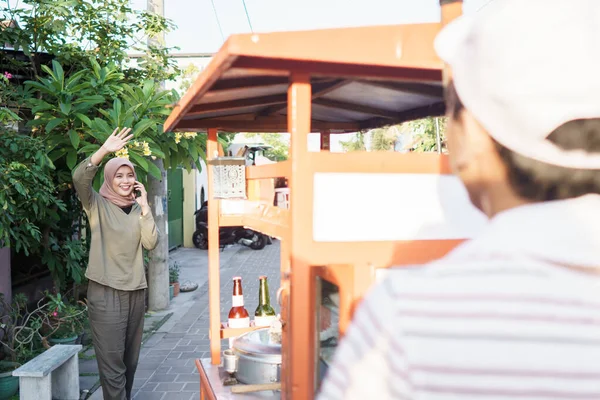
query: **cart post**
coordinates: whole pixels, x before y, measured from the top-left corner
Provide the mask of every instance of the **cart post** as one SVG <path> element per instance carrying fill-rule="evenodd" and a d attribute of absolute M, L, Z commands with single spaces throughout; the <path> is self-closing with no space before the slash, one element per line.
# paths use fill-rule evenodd
<path fill-rule="evenodd" d="M 289 323 L 286 324 L 289 344 L 291 364 L 285 368 L 291 373 L 291 387 L 285 388 L 285 398 L 308 399 L 314 396 L 315 377 L 311 375 L 313 355 L 308 349 L 315 349 L 313 333 L 314 297 L 309 291 L 313 289 L 310 280 L 310 266 L 303 256 L 311 248 L 312 238 L 312 220 L 307 220 L 306 216 L 312 216 L 313 191 L 310 172 L 307 164 L 308 150 L 308 135 L 311 130 L 311 96 L 312 90 L 309 73 L 293 73 L 288 91 L 288 129 L 291 135 L 290 153 L 291 157 L 290 201 L 291 205 L 290 230 L 291 284 L 290 289 L 291 305 Z"/>
<path fill-rule="evenodd" d="M 214 167 L 207 165 L 208 185 L 208 241 L 209 245 L 208 254 L 209 264 L 208 262 L 209 292 L 209 323 L 210 327 L 209 332 L 210 343 L 211 361 L 213 365 L 219 365 L 221 362 L 220 358 L 221 354 L 220 327 L 220 276 L 219 231 L 220 227 L 219 214 L 219 200 L 214 198 Z M 218 153 L 218 134 L 216 128 L 208 128 L 207 149 L 207 157 L 209 160 L 216 157 Z"/>

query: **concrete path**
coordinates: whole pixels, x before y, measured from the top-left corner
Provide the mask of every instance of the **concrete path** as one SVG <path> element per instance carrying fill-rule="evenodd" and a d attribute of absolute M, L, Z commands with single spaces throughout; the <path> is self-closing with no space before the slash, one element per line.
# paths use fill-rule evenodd
<path fill-rule="evenodd" d="M 209 357 L 208 272 L 207 251 L 195 249 L 178 249 L 169 254 L 170 262 L 176 261 L 181 265 L 180 283 L 190 280 L 199 284 L 199 288 L 195 292 L 182 293 L 172 300 L 169 310 L 151 314 L 145 321 L 145 337 L 134 384 L 134 399 L 153 400 L 186 400 L 199 399 L 199 376 L 194 364 L 195 359 Z M 224 321 L 231 305 L 232 277 L 238 275 L 242 277 L 245 303 L 249 313 L 253 314 L 258 302 L 258 276 L 267 275 L 269 279 L 272 306 L 279 312 L 275 296 L 279 287 L 280 247 L 278 240 L 261 250 L 257 251 L 241 246 L 230 247 L 221 252 L 221 317 Z M 80 368 L 82 389 L 88 390 L 81 397 L 96 400 L 102 400 L 102 390 L 98 386 L 96 359 L 92 358 L 93 350 L 88 350 L 88 359 L 80 359 Z M 227 341 L 223 341 L 224 349 L 228 346 Z"/>

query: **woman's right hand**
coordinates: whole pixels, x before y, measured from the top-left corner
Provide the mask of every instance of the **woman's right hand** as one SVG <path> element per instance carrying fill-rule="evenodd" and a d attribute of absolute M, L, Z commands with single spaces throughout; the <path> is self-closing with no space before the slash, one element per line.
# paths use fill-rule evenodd
<path fill-rule="evenodd" d="M 128 135 L 132 128 L 123 128 L 118 134 L 118 128 L 116 128 L 110 136 L 106 140 L 102 147 L 108 152 L 111 153 L 116 152 L 122 149 L 133 137 L 133 135 Z"/>

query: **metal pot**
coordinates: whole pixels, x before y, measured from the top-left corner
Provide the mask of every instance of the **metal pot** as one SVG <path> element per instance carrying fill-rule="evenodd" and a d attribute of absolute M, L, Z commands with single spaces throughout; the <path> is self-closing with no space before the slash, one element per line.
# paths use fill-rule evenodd
<path fill-rule="evenodd" d="M 235 339 L 232 346 L 233 352 L 237 357 L 237 366 L 236 377 L 238 381 L 247 384 L 258 384 L 280 382 L 281 365 L 282 361 L 281 350 L 281 345 L 269 343 L 269 328 L 264 328 L 248 332 Z"/>

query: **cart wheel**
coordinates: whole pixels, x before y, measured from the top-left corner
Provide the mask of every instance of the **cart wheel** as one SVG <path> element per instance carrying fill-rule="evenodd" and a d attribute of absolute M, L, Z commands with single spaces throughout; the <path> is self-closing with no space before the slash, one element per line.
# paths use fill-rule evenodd
<path fill-rule="evenodd" d="M 200 249 L 207 250 L 208 248 L 208 240 L 204 233 L 200 231 L 195 231 L 193 234 L 193 243 L 195 247 Z"/>
<path fill-rule="evenodd" d="M 265 235 L 258 233 L 256 233 L 256 240 L 253 240 L 253 242 L 249 247 L 254 250 L 262 250 L 267 244 L 267 240 Z"/>

